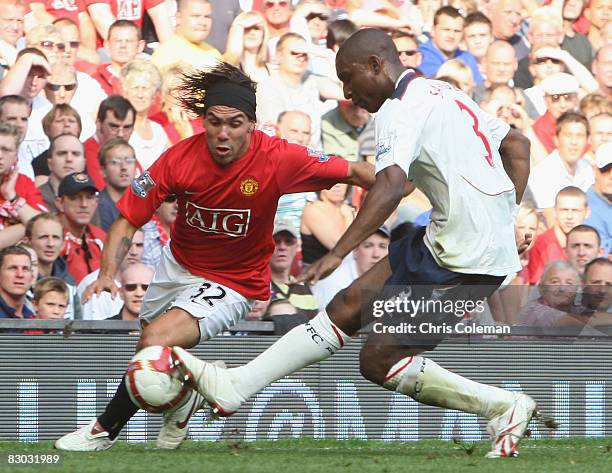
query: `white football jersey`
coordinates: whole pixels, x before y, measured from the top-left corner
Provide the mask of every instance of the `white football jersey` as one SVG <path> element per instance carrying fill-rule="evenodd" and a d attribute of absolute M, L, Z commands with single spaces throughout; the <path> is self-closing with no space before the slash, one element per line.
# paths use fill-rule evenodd
<path fill-rule="evenodd" d="M 403 169 L 410 181 L 428 197 L 433 206 L 431 221 L 426 230 L 425 243 L 440 266 L 459 273 L 480 274 L 503 276 L 521 269 L 514 238 L 513 210 L 515 206 L 515 187 L 504 169 L 499 152 L 500 143 L 509 131 L 509 125 L 483 112 L 470 97 L 445 82 L 416 77 L 412 71 L 406 71 L 399 79 L 393 96 L 384 103 L 376 116 L 376 173 L 392 165 L 397 165 Z"/>

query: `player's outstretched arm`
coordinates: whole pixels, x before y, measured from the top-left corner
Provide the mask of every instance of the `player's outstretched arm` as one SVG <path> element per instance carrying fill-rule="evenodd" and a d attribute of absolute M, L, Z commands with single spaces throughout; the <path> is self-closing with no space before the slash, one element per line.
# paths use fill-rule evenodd
<path fill-rule="evenodd" d="M 370 190 L 376 179 L 374 166 L 372 164 L 365 162 L 350 162 L 348 174 L 343 182 L 350 185 L 356 185 Z"/>
<path fill-rule="evenodd" d="M 404 171 L 398 165 L 392 165 L 377 173 L 375 181 L 363 203 L 361 208 L 355 219 L 333 249 L 325 256 L 309 267 L 299 280 L 312 284 L 327 276 L 336 269 L 346 255 L 377 230 L 387 219 L 396 208 L 405 194 L 407 177 Z"/>
<path fill-rule="evenodd" d="M 99 295 L 102 291 L 109 291 L 114 299 L 116 297 L 118 289 L 114 281 L 117 272 L 124 258 L 130 249 L 132 238 L 137 228 L 122 216 L 119 216 L 110 228 L 106 240 L 102 256 L 100 272 L 97 280 L 87 287 L 83 293 L 82 302 L 83 304 L 87 302 L 93 294 Z"/>
<path fill-rule="evenodd" d="M 521 202 L 528 180 L 530 169 L 530 141 L 521 133 L 511 128 L 507 135 L 502 141 L 499 149 L 503 164 L 507 174 L 515 185 L 516 193 L 516 204 Z"/>

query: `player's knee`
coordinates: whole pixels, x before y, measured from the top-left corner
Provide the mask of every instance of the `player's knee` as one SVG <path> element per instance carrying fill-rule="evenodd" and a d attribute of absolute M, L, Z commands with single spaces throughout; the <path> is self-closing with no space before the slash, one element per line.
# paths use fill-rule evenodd
<path fill-rule="evenodd" d="M 350 335 L 361 327 L 360 318 L 360 301 L 351 288 L 347 288 L 339 292 L 332 300 L 328 306 L 327 312 L 333 322 L 343 330 Z"/>

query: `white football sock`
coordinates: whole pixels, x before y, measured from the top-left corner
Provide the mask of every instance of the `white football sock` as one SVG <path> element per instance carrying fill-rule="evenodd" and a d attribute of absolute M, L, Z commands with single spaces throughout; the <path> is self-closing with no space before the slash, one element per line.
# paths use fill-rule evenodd
<path fill-rule="evenodd" d="M 309 322 L 294 328 L 283 336 L 265 351 L 247 364 L 243 366 L 229 370 L 232 378 L 232 383 L 240 395 L 245 399 L 258 392 L 274 381 L 310 365 L 328 358 L 349 341 L 350 337 L 341 331 L 329 318 L 325 310 L 322 310 Z"/>
<path fill-rule="evenodd" d="M 428 405 L 458 410 L 481 415 L 488 419 L 499 415 L 509 408 L 515 400 L 515 396 L 512 392 L 492 386 L 478 383 L 446 370 L 432 360 L 418 356 L 402 359 L 391 368 L 384 384 L 385 388 L 406 394 L 417 401 Z"/>

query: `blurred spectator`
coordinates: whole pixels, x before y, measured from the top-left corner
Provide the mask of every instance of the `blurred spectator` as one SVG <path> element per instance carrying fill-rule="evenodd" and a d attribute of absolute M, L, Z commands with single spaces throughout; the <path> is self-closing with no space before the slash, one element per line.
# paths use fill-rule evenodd
<path fill-rule="evenodd" d="M 39 273 L 38 267 L 39 269 L 38 257 L 36 252 L 28 243 L 21 242 L 18 246 L 25 249 L 29 252 L 30 256 L 31 263 L 32 277 L 32 281 L 34 282 L 38 279 Z"/>
<path fill-rule="evenodd" d="M 347 287 L 356 279 L 369 270 L 379 261 L 387 256 L 390 237 L 390 233 L 386 226 L 381 226 L 375 233 L 366 239 L 348 256 L 344 260 L 336 270 L 326 278 L 322 279 L 312 286 L 312 290 L 318 302 L 320 310 L 323 310 L 336 294 L 341 290 Z"/>
<path fill-rule="evenodd" d="M 64 231 L 60 217 L 56 215 L 45 212 L 34 216 L 28 223 L 25 234 L 28 243 L 37 255 L 38 265 L 38 278 L 56 277 L 63 280 L 67 284 L 70 294 L 70 301 L 66 317 L 72 319 L 82 319 L 82 310 L 74 279 L 68 272 L 68 268 L 65 259 L 59 256 L 64 244 Z"/>
<path fill-rule="evenodd" d="M 93 77 L 100 85 L 108 95 L 121 95 L 122 91 L 121 89 L 120 74 L 122 68 L 131 61 L 135 59 L 144 49 L 145 43 L 142 39 L 140 30 L 136 24 L 128 20 L 116 20 L 110 27 L 108 34 L 108 39 L 103 43 L 110 56 L 111 62 L 98 65 L 95 73 Z"/>
<path fill-rule="evenodd" d="M 67 318 L 67 311 L 69 304 L 69 289 L 62 279 L 55 277 L 46 277 L 37 281 L 33 289 L 33 299 L 32 301 L 34 310 L 35 318 L 40 319 L 50 319 L 54 320 Z"/>
<path fill-rule="evenodd" d="M 168 3 L 162 0 L 136 0 L 130 3 L 127 3 L 121 0 L 110 0 L 113 15 L 119 20 L 126 20 L 133 21 L 142 31 L 143 25 L 143 17 L 147 14 L 151 20 L 155 30 L 156 35 L 160 43 L 162 43 L 170 39 L 172 34 L 172 26 L 168 9 Z"/>
<path fill-rule="evenodd" d="M 222 58 L 218 50 L 205 42 L 211 28 L 211 22 L 212 7 L 209 0 L 181 0 L 178 4 L 176 32 L 168 40 L 163 42 L 155 51 L 151 58 L 152 63 L 162 72 L 169 67 L 177 63 L 184 63 L 198 69 L 212 66 Z"/>
<path fill-rule="evenodd" d="M 18 51 L 17 44 L 24 34 L 24 22 L 25 8 L 22 0 L 3 0 L 0 3 L 0 65 L 6 68 L 12 67 L 15 63 Z"/>
<path fill-rule="evenodd" d="M 69 174 L 76 173 L 81 173 L 85 171 L 85 165 L 84 146 L 76 136 L 69 134 L 60 134 L 53 139 L 49 148 L 49 153 L 48 164 L 50 172 L 48 181 L 39 188 L 45 204 L 50 212 L 57 213 L 58 209 L 56 205 L 56 201 L 60 184 L 65 177 Z"/>
<path fill-rule="evenodd" d="M 33 318 L 34 314 L 29 310 L 25 304 L 26 294 L 32 284 L 32 275 L 30 254 L 26 249 L 14 246 L 10 246 L 0 250 L 0 318 L 18 318 L 22 319 Z"/>
<path fill-rule="evenodd" d="M 581 277 L 584 275 L 585 267 L 589 262 L 602 255 L 601 246 L 601 240 L 597 230 L 589 225 L 581 224 L 573 228 L 567 235 L 567 241 L 565 249 L 565 253 L 567 257 L 567 261 L 576 269 Z"/>
<path fill-rule="evenodd" d="M 40 24 L 26 31 L 26 48 L 35 48 L 42 52 L 50 64 L 53 64 L 59 60 L 62 60 L 62 55 L 65 48 L 60 34 L 57 28 L 51 24 Z"/>
<path fill-rule="evenodd" d="M 562 114 L 569 111 L 576 111 L 578 104 L 578 96 L 579 84 L 577 79 L 572 75 L 565 73 L 557 73 L 546 78 L 538 85 L 544 91 L 544 101 L 546 105 L 547 111 L 537 119 L 531 128 L 527 131 L 526 136 L 531 140 L 531 158 L 532 166 L 536 166 L 540 162 L 557 148 L 557 121 Z"/>
<path fill-rule="evenodd" d="M 583 223 L 589 211 L 586 194 L 576 187 L 566 187 L 557 194 L 554 211 L 555 219 L 551 227 L 536 238 L 530 251 L 527 269 L 530 284 L 537 284 L 540 280 L 545 265 L 552 261 L 560 259 L 565 261 L 564 249 L 567 243 L 567 235 L 572 228 Z"/>
<path fill-rule="evenodd" d="M 601 45 L 603 46 L 612 44 L 612 15 L 610 18 L 604 25 L 600 31 L 601 37 Z"/>
<path fill-rule="evenodd" d="M 45 115 L 42 121 L 42 126 L 44 134 L 48 137 L 50 143 L 58 136 L 64 134 L 69 134 L 79 138 L 82 129 L 82 125 L 80 117 L 77 111 L 68 104 L 57 104 Z M 32 161 L 32 165 L 35 176 L 35 184 L 39 187 L 46 183 L 50 174 L 48 163 L 49 150 L 47 149 L 40 154 Z"/>
<path fill-rule="evenodd" d="M 342 43 L 358 30 L 357 26 L 351 21 L 347 19 L 339 19 L 330 23 L 329 24 L 326 45 L 328 49 L 332 50 L 334 53 L 337 52 Z"/>
<path fill-rule="evenodd" d="M 228 41 L 228 33 L 233 21 L 242 11 L 240 0 L 212 0 L 212 16 L 211 14 L 212 23 L 207 41 L 210 45 L 214 47 L 222 53 L 224 52 Z"/>
<path fill-rule="evenodd" d="M 612 114 L 612 98 L 608 98 L 599 93 L 593 93 L 587 95 L 581 99 L 579 107 L 581 112 L 590 120 L 595 115 L 602 113 L 607 113 Z"/>
<path fill-rule="evenodd" d="M 306 72 L 308 64 L 308 52 L 306 42 L 304 38 L 294 33 L 287 33 L 278 41 L 277 52 L 279 63 L 278 73 L 260 83 L 257 89 L 257 116 L 260 124 L 276 123 L 278 117 L 281 112 L 289 110 L 300 110 L 305 112 L 311 117 L 311 145 L 319 150 L 321 139 L 321 112 L 322 104 L 319 99 L 320 93 L 316 82 L 313 77 L 307 77 Z"/>
<path fill-rule="evenodd" d="M 538 235 L 539 219 L 536 210 L 532 207 L 526 204 L 521 204 L 517 215 L 516 224 L 516 228 L 524 235 L 529 233 L 532 237 L 532 242 L 527 250 L 520 255 L 520 259 L 523 270 L 516 275 L 512 282 L 515 285 L 522 285 L 529 284 L 529 277 L 527 269 L 529 261 L 529 253 Z"/>
<path fill-rule="evenodd" d="M 306 113 L 299 111 L 288 111 L 280 113 L 277 125 L 278 132 L 281 138 L 285 139 L 289 142 L 305 146 L 310 142 L 311 132 L 311 122 L 310 118 Z M 307 202 L 309 196 L 316 196 L 316 194 L 307 192 L 297 193 L 282 195 L 279 200 L 276 215 L 276 219 L 285 221 L 294 228 L 300 228 L 303 210 Z"/>
<path fill-rule="evenodd" d="M 602 45 L 601 42 L 601 36 L 600 32 L 605 23 L 612 19 L 612 0 L 591 0 L 585 11 L 585 15 L 591 24 L 588 31 L 588 39 L 595 50 L 599 50 Z"/>
<path fill-rule="evenodd" d="M 98 213 L 100 217 L 100 225 L 103 230 L 107 231 L 119 215 L 119 210 L 115 207 L 117 202 L 136 177 L 136 159 L 134 150 L 130 144 L 121 138 L 113 138 L 105 143 L 100 150 L 99 159 L 103 175 L 107 184 L 105 188 L 99 193 L 99 200 Z"/>
<path fill-rule="evenodd" d="M 602 240 L 601 244 L 604 250 L 605 255 L 610 256 L 612 249 L 612 142 L 600 146 L 596 154 L 595 167 L 595 184 L 587 191 L 588 204 L 591 209 L 591 213 L 585 222 L 597 230 Z"/>
<path fill-rule="evenodd" d="M 82 307 L 84 320 L 103 320 L 120 311 L 124 301 L 119 297 L 113 298 L 109 292 L 102 292 L 101 294 L 92 296 Z M 118 273 L 115 277 L 115 283 L 119 289 L 121 286 L 120 276 L 123 270 L 129 266 L 141 263 L 144 252 L 144 232 L 140 229 L 135 232 L 126 255 L 119 267 Z M 77 290 L 81 297 L 87 287 L 93 283 L 99 276 L 99 269 L 88 274 L 79 282 Z"/>
<path fill-rule="evenodd" d="M 602 145 L 609 142 L 612 142 L 612 113 L 599 113 L 601 114 L 594 115 L 589 118 L 590 135 L 589 138 L 589 151 L 585 154 L 585 158 L 592 164 L 594 164 L 596 151 Z"/>
<path fill-rule="evenodd" d="M 232 64 L 241 68 L 250 78 L 256 82 L 260 82 L 270 76 L 270 71 L 266 63 L 267 57 L 267 32 L 265 20 L 261 14 L 255 11 L 242 13 L 236 17 L 230 28 L 227 41 L 227 47 L 224 56 L 224 60 Z"/>
<path fill-rule="evenodd" d="M 83 2 L 77 2 L 73 3 L 63 2 L 56 2 L 45 0 L 43 1 L 29 1 L 28 6 L 35 19 L 35 23 L 42 26 L 49 26 L 57 19 L 64 18 L 68 18 L 78 25 L 80 33 L 80 41 L 89 49 L 95 50 L 96 44 L 96 32 L 95 27 L 87 11 L 87 5 Z"/>
<path fill-rule="evenodd" d="M 408 68 L 417 69 L 422 62 L 423 56 L 419 49 L 419 44 L 415 36 L 408 33 L 396 32 L 392 36 L 395 45 L 398 51 L 400 60 L 403 66 Z"/>
<path fill-rule="evenodd" d="M 148 169 L 169 146 L 169 140 L 163 128 L 160 124 L 149 119 L 148 115 L 155 98 L 161 87 L 161 75 L 155 66 L 147 61 L 137 59 L 130 62 L 121 70 L 121 81 L 124 95 L 136 109 L 136 117 L 133 132 L 129 139 L 129 143 L 134 149 L 139 164 L 142 169 Z"/>
<path fill-rule="evenodd" d="M 595 58 L 593 61 L 592 68 L 595 78 L 599 84 L 599 92 L 607 98 L 612 99 L 612 44 L 608 44 L 597 51 Z"/>
<path fill-rule="evenodd" d="M 497 117 L 524 133 L 531 125 L 532 121 L 527 114 L 521 104 L 524 99 L 523 95 L 516 89 L 504 84 L 499 84 L 491 88 L 481 103 L 481 108 L 492 115 Z"/>
<path fill-rule="evenodd" d="M 178 93 L 181 82 L 182 75 L 185 71 L 179 65 L 169 68 L 163 75 L 163 79 L 161 91 L 161 109 L 158 113 L 149 116 L 150 119 L 162 125 L 171 143 L 175 144 L 179 141 L 204 131 L 202 119 L 181 107 L 177 100 Z"/>
<path fill-rule="evenodd" d="M 100 267 L 103 244 L 107 234 L 100 228 L 91 224 L 98 205 L 98 192 L 91 178 L 82 171 L 66 175 L 59 185 L 56 203 L 64 228 L 65 233 L 64 238 L 65 244 L 61 254 L 66 260 L 68 267 L 68 271 L 73 277 L 77 284 L 87 275 Z"/>
<path fill-rule="evenodd" d="M 442 80 L 452 79 L 456 84 L 452 84 L 471 97 L 472 96 L 475 83 L 473 78 L 471 69 L 460 59 L 451 59 L 443 64 L 438 70 L 435 79 Z"/>
<path fill-rule="evenodd" d="M 588 2 L 584 0 L 564 0 L 562 10 L 563 26 L 565 35 L 561 47 L 567 51 L 583 65 L 590 69 L 594 51 L 593 47 L 588 39 L 585 35 L 580 33 L 574 28 L 578 20 L 582 17 L 584 9 Z"/>
<path fill-rule="evenodd" d="M 106 320 L 137 320 L 144 300 L 144 296 L 154 276 L 154 271 L 149 267 L 140 263 L 137 263 L 126 266 L 120 274 L 120 279 L 121 283 L 119 289 L 120 298 L 123 302 L 121 309 L 116 315 L 107 318 Z"/>
<path fill-rule="evenodd" d="M 106 184 L 101 171 L 98 157 L 100 148 L 111 138 L 122 138 L 128 142 L 133 132 L 136 114 L 136 111 L 130 102 L 122 96 L 117 95 L 113 95 L 104 100 L 100 105 L 97 116 L 96 125 L 96 133 L 84 143 L 85 148 L 86 164 L 87 172 L 95 184 L 98 190 L 102 190 Z"/>
<path fill-rule="evenodd" d="M 307 320 L 315 316 L 318 311 L 317 301 L 308 287 L 302 283 L 296 283 L 290 275 L 290 271 L 298 248 L 298 242 L 299 236 L 297 230 L 285 221 L 277 221 L 274 227 L 273 234 L 275 249 L 270 259 L 271 281 L 271 301 L 268 309 L 268 313 L 272 312 L 283 315 L 296 314 Z"/>
<path fill-rule="evenodd" d="M 510 85 L 518 64 L 514 50 L 508 42 L 504 41 L 495 41 L 489 45 L 483 63 L 486 78 L 484 82 L 475 87 L 474 93 L 475 101 L 479 103 L 482 101 L 487 91 L 491 90 L 495 86 L 499 84 Z"/>
<path fill-rule="evenodd" d="M 176 196 L 171 195 L 168 200 L 162 203 L 155 213 L 151 221 L 147 222 L 142 228 L 144 235 L 144 253 L 142 257 L 142 262 L 147 265 L 153 267 L 157 267 L 161 256 L 162 248 L 170 241 L 171 229 L 176 219 L 178 211 L 178 206 Z"/>
<path fill-rule="evenodd" d="M 18 145 L 19 149 L 18 154 L 18 165 L 19 172 L 33 179 L 34 177 L 31 162 L 31 158 L 22 145 L 28 130 L 28 121 L 30 114 L 30 106 L 25 98 L 19 95 L 7 95 L 0 98 L 0 122 L 8 123 L 15 127 L 19 132 L 19 136 Z"/>
<path fill-rule="evenodd" d="M 270 39 L 279 38 L 290 31 L 290 22 L 293 12 L 292 4 L 291 1 L 279 0 L 267 0 L 263 2 L 263 11 Z M 276 42 L 270 42 L 268 47 L 272 50 L 276 48 Z"/>
<path fill-rule="evenodd" d="M 345 203 L 348 191 L 348 185 L 340 183 L 327 190 L 318 191 L 318 200 L 311 202 L 304 208 L 300 230 L 302 243 L 302 256 L 304 264 L 311 264 L 326 254 L 337 242 L 354 219 L 353 209 Z"/>
<path fill-rule="evenodd" d="M 295 10 L 294 16 L 304 18 L 307 24 L 309 34 L 309 38 L 313 46 L 321 46 L 325 45 L 328 31 L 328 22 L 331 11 L 324 0 L 300 0 Z"/>
<path fill-rule="evenodd" d="M 492 32 L 492 24 L 489 18 L 483 12 L 477 11 L 467 15 L 465 19 L 464 32 L 463 38 L 466 48 L 475 58 L 482 76 L 485 72 L 483 63 L 488 47 L 494 40 Z"/>
<path fill-rule="evenodd" d="M 471 69 L 475 83 L 480 85 L 483 81 L 477 62 L 472 54 L 459 48 L 463 35 L 464 19 L 458 11 L 454 7 L 446 6 L 439 9 L 434 16 L 434 24 L 430 40 L 420 45 L 420 50 L 423 57 L 419 69 L 424 73 L 426 77 L 434 77 L 442 64 L 449 59 L 460 59 Z"/>
<path fill-rule="evenodd" d="M 485 12 L 492 22 L 492 31 L 495 39 L 507 41 L 514 48 L 516 60 L 520 60 L 527 56 L 529 52 L 529 46 L 526 38 L 521 35 L 519 31 L 522 23 L 522 6 L 520 0 L 491 0 L 487 6 L 488 10 Z"/>
<path fill-rule="evenodd" d="M 358 152 L 358 140 L 359 136 L 367 124 L 371 119 L 370 114 L 364 109 L 354 104 L 349 100 L 338 101 L 338 106 L 323 115 L 321 121 L 321 129 L 323 145 L 323 151 L 327 154 L 337 155 L 354 162 L 359 159 Z"/>
<path fill-rule="evenodd" d="M 612 261 L 602 257 L 593 260 L 586 265 L 584 277 L 583 305 L 588 309 L 603 312 L 610 312 L 612 308 Z"/>
<path fill-rule="evenodd" d="M 20 133 L 17 128 L 9 124 L 0 122 L 0 180 L 2 184 L 0 188 L 0 247 L 5 247 L 16 243 L 23 237 L 25 229 L 24 225 L 35 215 L 45 210 L 40 193 L 29 178 L 19 172 L 17 165 L 17 149 Z"/>
<path fill-rule="evenodd" d="M 546 112 L 546 103 L 544 99 L 544 92 L 540 86 L 542 80 L 552 75 L 566 70 L 578 80 L 580 88 L 578 92 L 580 97 L 588 93 L 597 91 L 598 87 L 597 82 L 590 72 L 567 52 L 557 47 L 549 47 L 544 44 L 542 47 L 534 46 L 530 55 L 531 63 L 529 69 L 534 78 L 536 85 L 524 92 L 535 106 L 540 116 Z"/>
<path fill-rule="evenodd" d="M 577 112 L 566 112 L 558 118 L 556 125 L 556 140 L 557 148 L 532 169 L 529 179 L 529 187 L 534 197 L 537 207 L 545 216 L 549 225 L 552 220 L 553 207 L 557 193 L 562 189 L 569 186 L 574 186 L 585 192 L 591 187 L 595 180 L 594 174 L 591 164 L 583 158 L 587 145 L 589 133 L 589 127 L 585 116 Z"/>

